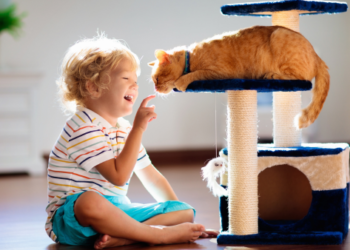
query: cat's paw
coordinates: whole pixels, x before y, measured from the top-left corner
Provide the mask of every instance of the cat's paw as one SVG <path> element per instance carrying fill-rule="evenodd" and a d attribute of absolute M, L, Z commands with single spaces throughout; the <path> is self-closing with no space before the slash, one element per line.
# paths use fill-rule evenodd
<path fill-rule="evenodd" d="M 179 90 L 184 92 L 184 90 L 185 92 L 189 84 L 187 84 L 182 80 L 180 79 L 178 80 L 174 83 L 176 88 Z"/>

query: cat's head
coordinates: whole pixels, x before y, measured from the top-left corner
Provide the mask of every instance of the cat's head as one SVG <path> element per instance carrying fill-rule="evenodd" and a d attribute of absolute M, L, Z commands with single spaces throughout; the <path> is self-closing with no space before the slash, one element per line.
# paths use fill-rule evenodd
<path fill-rule="evenodd" d="M 176 80 L 182 76 L 184 68 L 184 62 L 182 62 L 184 54 L 184 51 L 177 51 L 167 52 L 163 50 L 156 50 L 155 53 L 157 60 L 151 62 L 147 64 L 152 67 L 152 79 L 155 85 L 155 90 L 160 93 L 167 94 L 171 92 L 175 86 L 174 84 Z"/>

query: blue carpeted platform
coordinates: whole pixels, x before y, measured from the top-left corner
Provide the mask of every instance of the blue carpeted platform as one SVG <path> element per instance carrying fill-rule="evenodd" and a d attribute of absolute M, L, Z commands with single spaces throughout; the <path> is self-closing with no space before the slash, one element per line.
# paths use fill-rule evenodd
<path fill-rule="evenodd" d="M 299 147 L 279 147 L 281 148 L 276 147 L 272 144 L 258 144 L 257 151 L 258 157 L 274 156 L 287 157 L 306 157 L 326 155 L 334 155 L 338 154 L 342 152 L 350 146 L 346 143 L 324 143 L 320 144 L 314 143 L 309 144 L 303 144 Z M 228 155 L 228 151 L 227 148 L 221 149 L 225 155 Z"/>
<path fill-rule="evenodd" d="M 310 1 L 300 0 L 285 0 L 287 1 L 264 2 L 249 3 L 235 4 L 231 4 L 225 5 L 221 7 L 221 11 L 223 15 L 249 16 L 253 16 L 268 17 L 272 14 L 262 13 L 258 12 L 273 12 L 280 11 L 299 10 L 308 12 L 306 13 L 300 13 L 300 15 L 326 14 L 333 14 L 337 13 L 346 12 L 348 8 L 347 3 L 343 2 Z"/>
<path fill-rule="evenodd" d="M 258 234 L 241 236 L 224 233 L 219 235 L 217 239 L 218 244 L 225 244 L 223 245 L 232 244 L 251 244 L 280 245 L 306 245 L 311 244 L 324 245 L 328 245 L 341 244 L 343 240 L 343 234 L 339 232 L 307 232 L 309 233 L 301 232 L 291 232 L 287 233 L 277 232 L 262 232 Z"/>
<path fill-rule="evenodd" d="M 214 92 L 223 93 L 227 90 L 257 90 L 257 92 L 273 92 L 282 91 L 286 92 L 299 91 L 307 91 L 312 89 L 312 84 L 310 81 L 296 80 L 272 80 L 266 79 L 262 80 L 246 79 L 225 79 L 221 80 L 211 80 L 195 81 L 190 84 L 187 88 L 185 92 L 201 92 L 199 93 Z M 180 90 L 174 89 L 175 92 L 181 92 Z"/>

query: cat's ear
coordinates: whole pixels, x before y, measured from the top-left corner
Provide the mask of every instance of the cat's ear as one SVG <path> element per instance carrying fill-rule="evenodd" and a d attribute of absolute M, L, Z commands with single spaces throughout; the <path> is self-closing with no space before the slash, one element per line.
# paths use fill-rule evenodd
<path fill-rule="evenodd" d="M 148 64 L 151 68 L 152 67 L 154 66 L 156 61 L 151 61 L 153 62 L 149 62 Z"/>
<path fill-rule="evenodd" d="M 156 50 L 155 53 L 156 58 L 159 60 L 159 64 L 166 64 L 170 63 L 170 55 L 168 54 L 163 50 Z"/>

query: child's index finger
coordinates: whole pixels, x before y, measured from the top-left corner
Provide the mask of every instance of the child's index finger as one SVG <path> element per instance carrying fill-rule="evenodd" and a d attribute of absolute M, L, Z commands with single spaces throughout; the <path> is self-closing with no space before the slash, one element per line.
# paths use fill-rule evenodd
<path fill-rule="evenodd" d="M 156 97 L 156 95 L 151 95 L 147 97 L 142 101 L 142 102 L 140 106 L 141 107 L 146 107 L 147 103 L 152 99 Z"/>

